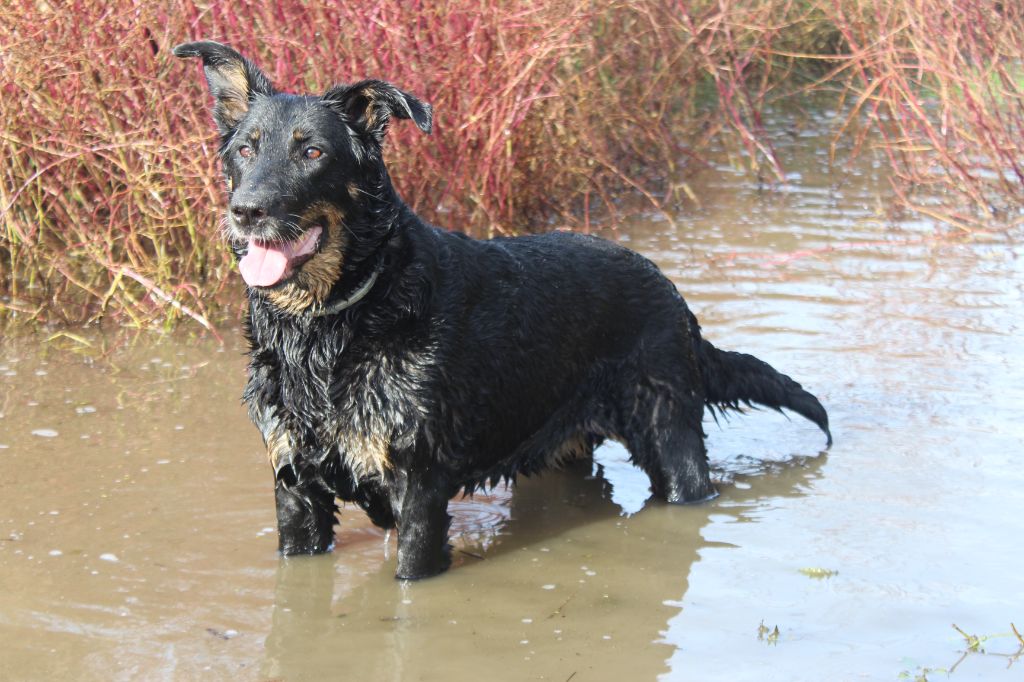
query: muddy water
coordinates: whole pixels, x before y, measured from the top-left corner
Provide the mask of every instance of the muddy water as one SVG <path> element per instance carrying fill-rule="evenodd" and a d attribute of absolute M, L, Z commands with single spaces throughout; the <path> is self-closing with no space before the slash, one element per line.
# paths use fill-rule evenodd
<path fill-rule="evenodd" d="M 1020 342 L 1024 250 L 1012 239 L 985 235 L 969 241 L 940 239 L 929 222 L 885 220 L 886 179 L 870 162 L 844 175 L 828 172 L 824 138 L 803 128 L 782 131 L 792 184 L 781 192 L 762 192 L 724 165 L 705 174 L 693 188 L 706 205 L 671 224 L 662 218 L 634 225 L 618 237 L 656 260 L 679 285 L 717 345 L 753 352 L 801 380 L 829 406 L 837 444 L 824 453 L 822 436 L 808 424 L 763 411 L 706 427 L 721 497 L 704 505 L 672 508 L 648 501 L 647 484 L 615 445 L 601 449 L 594 470 L 552 472 L 511 489 L 454 502 L 455 566 L 445 576 L 412 585 L 394 581 L 394 540 L 371 526 L 357 509 L 344 509 L 333 556 L 282 561 L 276 556 L 272 486 L 260 441 L 239 403 L 245 363 L 238 343 L 171 341 L 106 357 L 57 349 L 71 342 L 3 344 L 0 360 L 0 679 L 91 680 L 633 680 L 892 680 L 900 676 L 997 680 L 1024 679 L 1010 622 L 1024 627 L 1024 419 L 1024 351 Z M 951 624 L 989 639 L 973 654 Z"/>

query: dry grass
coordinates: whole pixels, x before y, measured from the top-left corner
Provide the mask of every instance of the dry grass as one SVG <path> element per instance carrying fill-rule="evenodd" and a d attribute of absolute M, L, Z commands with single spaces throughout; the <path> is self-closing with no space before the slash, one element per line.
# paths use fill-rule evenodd
<path fill-rule="evenodd" d="M 849 51 L 840 60 L 837 74 L 843 78 L 852 102 L 850 122 L 863 113 L 881 137 L 881 143 L 894 171 L 894 184 L 905 205 L 965 229 L 1003 219 L 1019 221 L 1024 204 L 1024 3 L 989 0 L 905 0 L 887 3 L 843 2 L 835 1 L 826 6 L 829 21 L 839 30 Z"/>
<path fill-rule="evenodd" d="M 82 322 L 107 318 L 130 328 L 170 325 L 185 315 L 204 324 L 224 312 L 222 291 L 233 282 L 233 269 L 215 228 L 223 198 L 205 89 L 196 64 L 173 59 L 169 48 L 186 39 L 211 38 L 228 42 L 258 62 L 281 89 L 318 92 L 335 82 L 381 76 L 434 104 L 438 119 L 433 137 L 422 137 L 410 126 L 394 126 L 390 157 L 399 190 L 426 219 L 482 236 L 564 225 L 587 229 L 594 215 L 616 221 L 624 194 L 641 197 L 645 206 L 672 214 L 688 189 L 685 181 L 711 140 L 724 140 L 743 149 L 751 172 L 769 180 L 783 173 L 760 118 L 767 103 L 824 74 L 844 95 L 854 121 L 868 120 L 870 127 L 848 126 L 843 135 L 878 129 L 907 204 L 968 227 L 979 216 L 1012 215 L 1024 205 L 1024 12 L 1019 4 L 981 0 L 896 0 L 884 4 L 845 0 L 561 0 L 445 0 L 435 3 L 236 2 L 209 6 L 181 0 L 154 3 L 14 0 L 0 7 L 0 216 L 0 315 L 35 322 Z M 961 201 L 947 207 L 919 201 L 912 188 L 939 185 Z"/>

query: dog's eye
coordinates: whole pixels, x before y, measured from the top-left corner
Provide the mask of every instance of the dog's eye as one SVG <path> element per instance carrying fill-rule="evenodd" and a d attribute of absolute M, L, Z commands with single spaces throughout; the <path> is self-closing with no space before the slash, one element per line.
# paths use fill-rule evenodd
<path fill-rule="evenodd" d="M 244 158 L 248 158 L 252 155 L 253 151 L 251 147 L 246 145 L 247 146 L 241 146 L 238 150 L 239 155 Z"/>
<path fill-rule="evenodd" d="M 304 154 L 307 159 L 313 160 L 317 159 L 321 157 L 323 152 L 319 148 L 313 147 L 309 147 L 305 149 Z"/>

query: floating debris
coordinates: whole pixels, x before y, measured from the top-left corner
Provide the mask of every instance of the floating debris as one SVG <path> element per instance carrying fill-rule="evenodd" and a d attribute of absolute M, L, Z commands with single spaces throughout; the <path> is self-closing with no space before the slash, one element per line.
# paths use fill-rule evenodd
<path fill-rule="evenodd" d="M 239 634 L 237 630 L 231 629 L 221 630 L 214 628 L 206 628 L 206 632 L 219 639 L 226 640 L 232 639 Z"/>
<path fill-rule="evenodd" d="M 771 645 L 777 645 L 780 634 L 778 626 L 776 624 L 771 630 L 766 626 L 762 620 L 758 627 L 758 640 L 763 641 Z"/>
<path fill-rule="evenodd" d="M 805 568 L 800 568 L 799 572 L 808 577 L 815 579 L 827 579 L 839 574 L 837 570 L 815 567 L 807 567 Z"/>

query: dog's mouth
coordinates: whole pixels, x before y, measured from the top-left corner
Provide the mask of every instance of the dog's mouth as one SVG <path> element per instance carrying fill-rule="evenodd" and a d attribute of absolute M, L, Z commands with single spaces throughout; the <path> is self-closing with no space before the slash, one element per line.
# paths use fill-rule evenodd
<path fill-rule="evenodd" d="M 292 241 L 266 241 L 251 237 L 248 241 L 246 252 L 238 264 L 240 272 L 247 285 L 251 287 L 272 287 L 288 279 L 307 261 L 315 255 L 320 244 L 320 239 L 323 229 L 320 225 L 315 225 Z"/>

